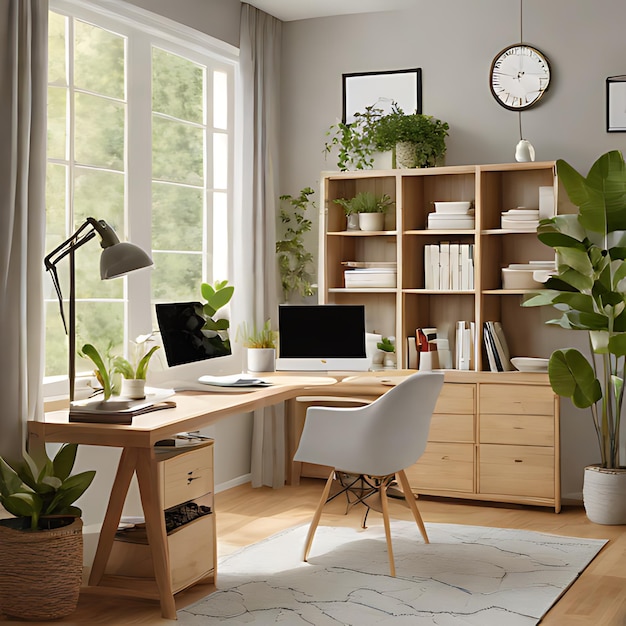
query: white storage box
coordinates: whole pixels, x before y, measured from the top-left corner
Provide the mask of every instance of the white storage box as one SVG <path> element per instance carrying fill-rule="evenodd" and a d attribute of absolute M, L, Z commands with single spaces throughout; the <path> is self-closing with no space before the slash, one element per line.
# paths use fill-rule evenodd
<path fill-rule="evenodd" d="M 395 288 L 397 283 L 397 271 L 389 269 L 381 269 L 369 268 L 365 269 L 346 270 L 344 273 L 346 288 Z"/>

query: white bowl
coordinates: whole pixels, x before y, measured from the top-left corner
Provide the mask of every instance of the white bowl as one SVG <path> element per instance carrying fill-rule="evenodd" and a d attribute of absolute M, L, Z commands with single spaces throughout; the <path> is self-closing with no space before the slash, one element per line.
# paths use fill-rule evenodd
<path fill-rule="evenodd" d="M 518 371 L 525 372 L 547 372 L 549 359 L 544 358 L 522 357 L 515 357 L 510 359 L 512 364 Z"/>
<path fill-rule="evenodd" d="M 461 201 L 456 201 L 454 202 L 434 202 L 436 213 L 458 214 L 466 214 L 471 206 L 471 202 Z"/>

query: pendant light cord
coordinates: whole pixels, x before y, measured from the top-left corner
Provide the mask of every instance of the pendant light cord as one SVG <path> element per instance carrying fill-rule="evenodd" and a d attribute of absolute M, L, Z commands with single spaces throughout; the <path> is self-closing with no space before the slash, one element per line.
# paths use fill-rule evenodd
<path fill-rule="evenodd" d="M 523 42 L 523 0 L 520 0 L 519 7 L 520 31 L 520 46 Z M 520 142 L 523 138 L 522 127 L 522 114 L 521 109 L 518 113 L 519 130 Z"/>

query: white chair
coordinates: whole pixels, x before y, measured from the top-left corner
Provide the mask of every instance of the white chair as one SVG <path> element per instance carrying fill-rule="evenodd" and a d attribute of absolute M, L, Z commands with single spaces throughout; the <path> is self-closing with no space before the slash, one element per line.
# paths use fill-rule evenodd
<path fill-rule="evenodd" d="M 380 506 L 383 517 L 391 575 L 395 577 L 395 567 L 391 539 L 387 495 L 387 489 L 394 476 L 398 478 L 407 503 L 412 512 L 425 543 L 430 542 L 404 470 L 415 463 L 423 453 L 426 446 L 433 410 L 443 384 L 444 376 L 442 372 L 419 372 L 408 377 L 367 406 L 348 408 L 314 406 L 308 408 L 299 446 L 294 457 L 295 461 L 320 464 L 332 467 L 306 538 L 303 560 L 307 559 L 324 506 L 327 501 L 336 472 L 361 477 L 371 485 L 380 497 Z M 366 505 L 372 491 L 358 498 Z"/>

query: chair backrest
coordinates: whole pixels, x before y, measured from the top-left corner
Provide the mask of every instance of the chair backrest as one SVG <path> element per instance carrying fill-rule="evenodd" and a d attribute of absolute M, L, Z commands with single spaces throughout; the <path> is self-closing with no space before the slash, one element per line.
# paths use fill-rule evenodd
<path fill-rule="evenodd" d="M 442 372 L 419 372 L 408 377 L 370 404 L 364 407 L 350 408 L 310 407 L 307 412 L 307 420 L 295 459 L 327 465 L 353 473 L 375 475 L 388 475 L 410 466 L 418 460 L 426 446 L 432 414 L 445 377 Z"/>

